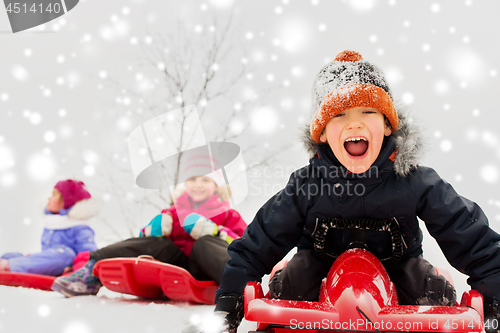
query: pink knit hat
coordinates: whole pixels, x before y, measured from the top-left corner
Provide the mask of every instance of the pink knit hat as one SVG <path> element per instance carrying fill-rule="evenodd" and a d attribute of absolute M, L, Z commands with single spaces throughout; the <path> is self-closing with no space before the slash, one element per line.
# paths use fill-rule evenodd
<path fill-rule="evenodd" d="M 91 198 L 90 193 L 84 188 L 85 184 L 81 181 L 68 179 L 68 180 L 59 181 L 54 187 L 56 189 L 60 192 L 64 200 L 64 209 L 67 209 L 82 200 Z"/>
<path fill-rule="evenodd" d="M 208 150 L 208 146 L 202 146 L 183 152 L 180 163 L 180 182 L 185 183 L 188 179 L 192 177 L 204 176 L 213 180 L 218 187 L 225 183 L 218 160 L 212 157 Z"/>

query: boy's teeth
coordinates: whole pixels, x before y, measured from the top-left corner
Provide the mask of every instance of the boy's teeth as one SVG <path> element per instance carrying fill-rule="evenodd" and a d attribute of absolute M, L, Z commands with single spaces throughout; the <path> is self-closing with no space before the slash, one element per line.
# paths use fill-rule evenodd
<path fill-rule="evenodd" d="M 357 137 L 355 138 L 348 138 L 345 142 L 355 141 L 359 141 L 361 140 L 366 141 L 366 139 L 361 137 Z"/>

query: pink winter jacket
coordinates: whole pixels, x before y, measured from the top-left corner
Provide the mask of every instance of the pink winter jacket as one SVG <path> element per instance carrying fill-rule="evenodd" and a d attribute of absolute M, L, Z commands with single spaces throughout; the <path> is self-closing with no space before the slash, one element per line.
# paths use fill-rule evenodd
<path fill-rule="evenodd" d="M 163 214 L 168 213 L 172 216 L 173 222 L 172 231 L 169 237 L 188 257 L 195 241 L 184 229 L 183 224 L 184 220 L 189 214 L 194 213 L 201 215 L 209 219 L 218 225 L 224 226 L 230 229 L 241 237 L 247 225 L 238 212 L 230 208 L 229 202 L 225 201 L 220 201 L 218 195 L 213 196 L 205 202 L 195 209 L 189 198 L 188 194 L 185 193 L 179 197 L 174 205 L 162 211 Z"/>

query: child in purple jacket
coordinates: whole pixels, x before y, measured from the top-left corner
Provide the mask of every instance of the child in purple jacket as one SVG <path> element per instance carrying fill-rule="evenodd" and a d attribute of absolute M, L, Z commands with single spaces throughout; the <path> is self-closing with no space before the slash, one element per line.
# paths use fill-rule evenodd
<path fill-rule="evenodd" d="M 5 253 L 0 260 L 0 271 L 41 274 L 55 276 L 61 275 L 66 267 L 71 266 L 76 255 L 81 252 L 97 250 L 94 238 L 94 231 L 90 226 L 92 216 L 98 212 L 95 200 L 91 200 L 91 195 L 84 187 L 84 182 L 69 179 L 57 182 L 45 208 L 44 229 L 41 241 L 43 251 L 25 256 L 20 253 Z"/>

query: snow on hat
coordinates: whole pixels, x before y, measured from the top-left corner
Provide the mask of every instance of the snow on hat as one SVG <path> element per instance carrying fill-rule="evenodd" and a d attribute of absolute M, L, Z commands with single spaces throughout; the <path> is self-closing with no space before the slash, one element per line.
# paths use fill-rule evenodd
<path fill-rule="evenodd" d="M 213 180 L 218 187 L 225 183 L 222 173 L 221 173 L 219 164 L 217 160 L 210 156 L 205 146 L 183 152 L 180 163 L 180 180 L 183 184 L 190 178 L 195 177 L 204 176 Z"/>
<path fill-rule="evenodd" d="M 398 117 L 393 102 L 389 86 L 381 70 L 363 59 L 361 55 L 354 51 L 346 50 L 339 53 L 333 61 L 324 67 L 317 76 L 313 84 L 312 95 L 312 108 L 314 114 L 311 126 L 311 137 L 315 142 L 319 142 L 320 135 L 328 122 L 337 114 L 345 110 L 356 107 L 372 107 L 383 113 L 391 124 L 393 133 L 398 127 Z"/>
<path fill-rule="evenodd" d="M 54 187 L 56 189 L 60 192 L 64 200 L 64 209 L 67 209 L 82 200 L 91 198 L 90 193 L 84 188 L 85 184 L 81 181 L 68 179 L 68 180 L 59 181 Z"/>

